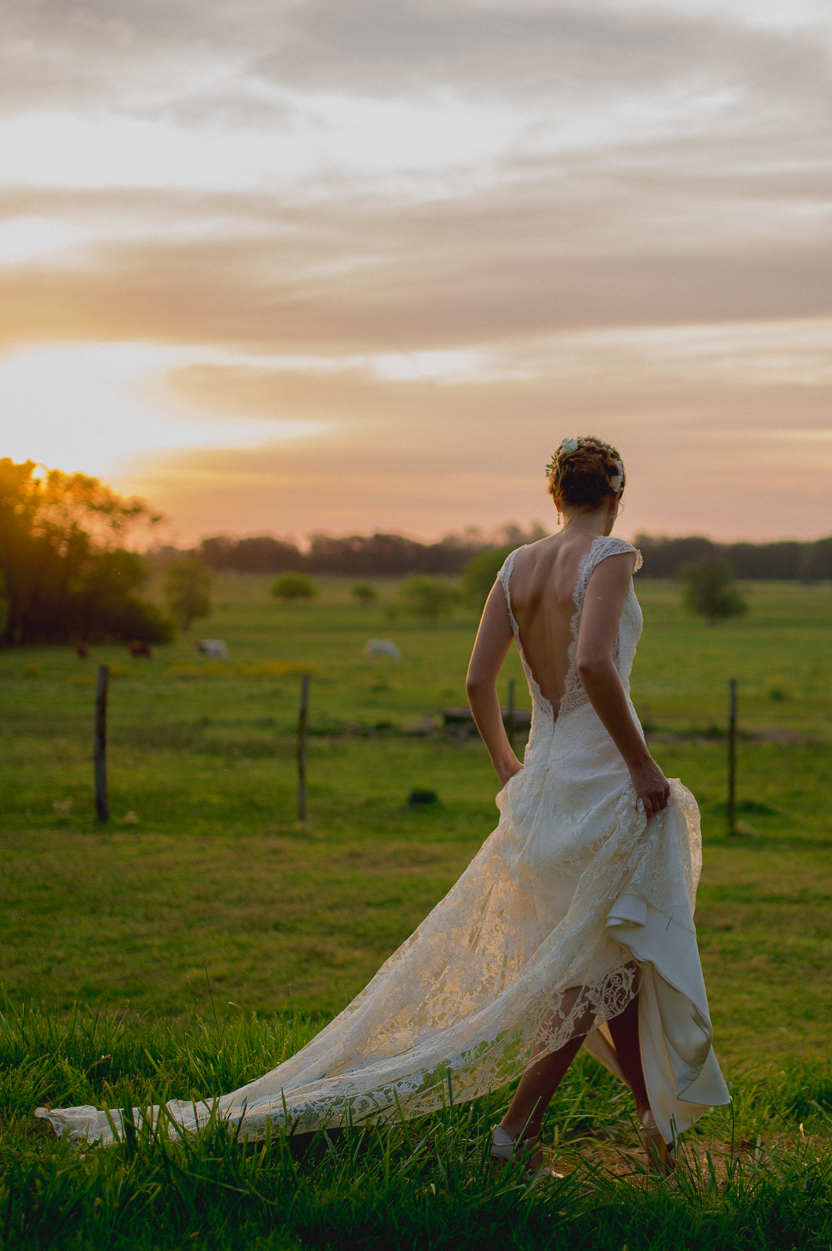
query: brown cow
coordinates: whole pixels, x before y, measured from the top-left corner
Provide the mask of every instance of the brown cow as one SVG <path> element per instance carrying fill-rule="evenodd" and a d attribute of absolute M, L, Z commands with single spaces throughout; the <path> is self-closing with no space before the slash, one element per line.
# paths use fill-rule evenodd
<path fill-rule="evenodd" d="M 131 657 L 135 658 L 144 657 L 148 659 L 152 659 L 152 652 L 147 642 L 142 640 L 132 640 L 127 645 Z"/>

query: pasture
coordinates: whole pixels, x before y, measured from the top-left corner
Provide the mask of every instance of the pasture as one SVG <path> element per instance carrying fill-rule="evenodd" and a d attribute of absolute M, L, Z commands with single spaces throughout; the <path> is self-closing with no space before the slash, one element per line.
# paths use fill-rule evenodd
<path fill-rule="evenodd" d="M 705 860 L 696 918 L 720 1057 L 738 1095 L 733 1113 L 712 1113 L 695 1143 L 712 1144 L 711 1164 L 695 1149 L 685 1179 L 658 1188 L 591 1170 L 633 1137 L 622 1095 L 586 1061 L 564 1087 L 548 1119 L 580 1180 L 554 1194 L 507 1175 L 496 1181 L 477 1163 L 493 1108 L 453 1111 L 420 1129 L 428 1146 L 418 1150 L 407 1132 L 317 1143 L 304 1163 L 285 1143 L 253 1156 L 211 1135 L 184 1154 L 152 1142 L 137 1151 L 75 1153 L 42 1133 L 29 1116 L 36 1103 L 218 1093 L 271 1066 L 346 1003 L 452 883 L 495 823 L 495 782 L 483 746 L 441 732 L 440 709 L 464 703 L 464 674 L 477 622 L 464 610 L 437 626 L 424 625 L 395 607 L 395 584 L 379 582 L 380 599 L 370 607 L 352 603 L 347 582 L 326 578 L 317 601 L 282 606 L 267 596 L 267 577 L 218 577 L 215 616 L 147 660 L 129 658 L 124 647 L 98 647 L 85 662 L 68 649 L 38 648 L 0 653 L 3 914 L 0 977 L 8 1000 L 0 1040 L 4 1072 L 0 1155 L 8 1181 L 4 1238 L 9 1246 L 338 1247 L 346 1220 L 358 1246 L 475 1246 L 499 1237 L 508 1246 L 779 1246 L 829 1246 L 832 1235 L 812 1196 L 828 1196 L 832 902 L 832 594 L 828 585 L 753 583 L 749 616 L 714 627 L 682 615 L 672 584 L 636 580 L 646 625 L 633 679 L 633 694 L 660 764 L 694 791 L 702 807 Z M 95 820 L 91 784 L 93 683 L 97 662 L 111 662 L 109 767 L 112 821 L 104 828 Z M 294 742 L 300 670 L 312 670 L 308 823 L 295 822 Z M 739 679 L 739 835 L 725 836 L 725 723 L 727 678 Z M 204 635 L 227 641 L 229 663 L 199 660 L 193 642 Z M 403 663 L 362 654 L 369 637 L 397 642 Z M 439 803 L 410 810 L 406 798 L 414 786 L 437 791 Z M 517 678 L 520 707 L 528 705 L 519 662 L 512 652 L 502 679 Z M 276 1216 L 277 1196 L 292 1193 L 296 1217 Z M 465 1212 L 482 1222 L 475 1240 Z"/>

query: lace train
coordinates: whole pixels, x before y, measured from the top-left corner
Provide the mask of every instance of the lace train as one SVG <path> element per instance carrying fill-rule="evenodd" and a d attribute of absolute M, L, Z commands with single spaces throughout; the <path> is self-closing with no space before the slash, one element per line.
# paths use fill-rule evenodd
<path fill-rule="evenodd" d="M 675 780 L 668 808 L 647 822 L 619 753 L 591 706 L 579 697 L 555 720 L 526 665 L 534 703 L 533 724 L 524 767 L 497 796 L 500 822 L 454 887 L 344 1011 L 293 1057 L 240 1090 L 195 1104 L 171 1100 L 166 1106 L 172 1133 L 196 1130 L 214 1113 L 234 1124 L 243 1139 L 263 1137 L 268 1125 L 293 1125 L 300 1132 L 373 1118 L 429 1113 L 444 1103 L 450 1082 L 455 1101 L 472 1099 L 521 1075 L 533 1046 L 538 1053 L 556 1050 L 577 1033 L 588 1033 L 586 1047 L 617 1072 L 615 1053 L 603 1024 L 621 1012 L 639 990 L 639 1027 L 651 1108 L 666 1139 L 686 1129 L 707 1107 L 730 1099 L 711 1049 L 711 1029 L 692 916 L 701 860 L 698 810 L 691 794 Z M 58 1130 L 80 1140 L 110 1142 L 121 1132 L 121 1113 L 86 1107 L 37 1111 Z M 640 629 L 640 612 L 631 587 L 616 645 L 616 664 L 627 682 Z M 586 585 L 598 560 L 622 549 L 621 540 L 600 540 L 584 563 L 576 593 L 576 635 Z M 509 585 L 512 557 L 501 575 L 522 658 L 522 648 L 511 609 Z"/>

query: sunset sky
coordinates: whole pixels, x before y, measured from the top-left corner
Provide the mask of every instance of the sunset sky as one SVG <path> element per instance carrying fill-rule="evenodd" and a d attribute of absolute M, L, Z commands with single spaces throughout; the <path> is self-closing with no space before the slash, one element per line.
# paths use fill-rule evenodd
<path fill-rule="evenodd" d="M 619 445 L 629 473 L 620 532 L 706 533 L 719 538 L 815 537 L 832 533 L 832 9 L 829 0 L 528 0 L 11 0 L 0 55 L 0 454 L 95 474 L 164 508 L 167 539 L 184 543 L 215 532 L 291 535 L 396 529 L 428 538 L 468 526 L 554 521 L 542 471 L 562 436 L 595 432 Z"/>

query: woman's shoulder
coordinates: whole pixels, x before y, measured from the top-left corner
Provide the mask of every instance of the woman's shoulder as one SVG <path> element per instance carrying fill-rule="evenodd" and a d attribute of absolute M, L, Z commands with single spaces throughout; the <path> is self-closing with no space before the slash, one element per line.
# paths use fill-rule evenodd
<path fill-rule="evenodd" d="M 611 557 L 620 556 L 635 556 L 632 566 L 626 569 L 627 581 L 641 567 L 641 554 L 632 544 L 615 536 L 598 536 L 580 563 L 574 594 L 576 604 L 581 605 L 592 577 L 598 566 Z M 625 574 L 625 566 L 621 570 L 622 578 Z"/>
<path fill-rule="evenodd" d="M 642 560 L 641 552 L 631 543 L 617 536 L 609 535 L 596 538 L 583 560 L 589 567 L 591 572 L 600 562 L 612 556 L 628 554 L 636 556 L 633 570 L 634 574 L 641 568 Z"/>

